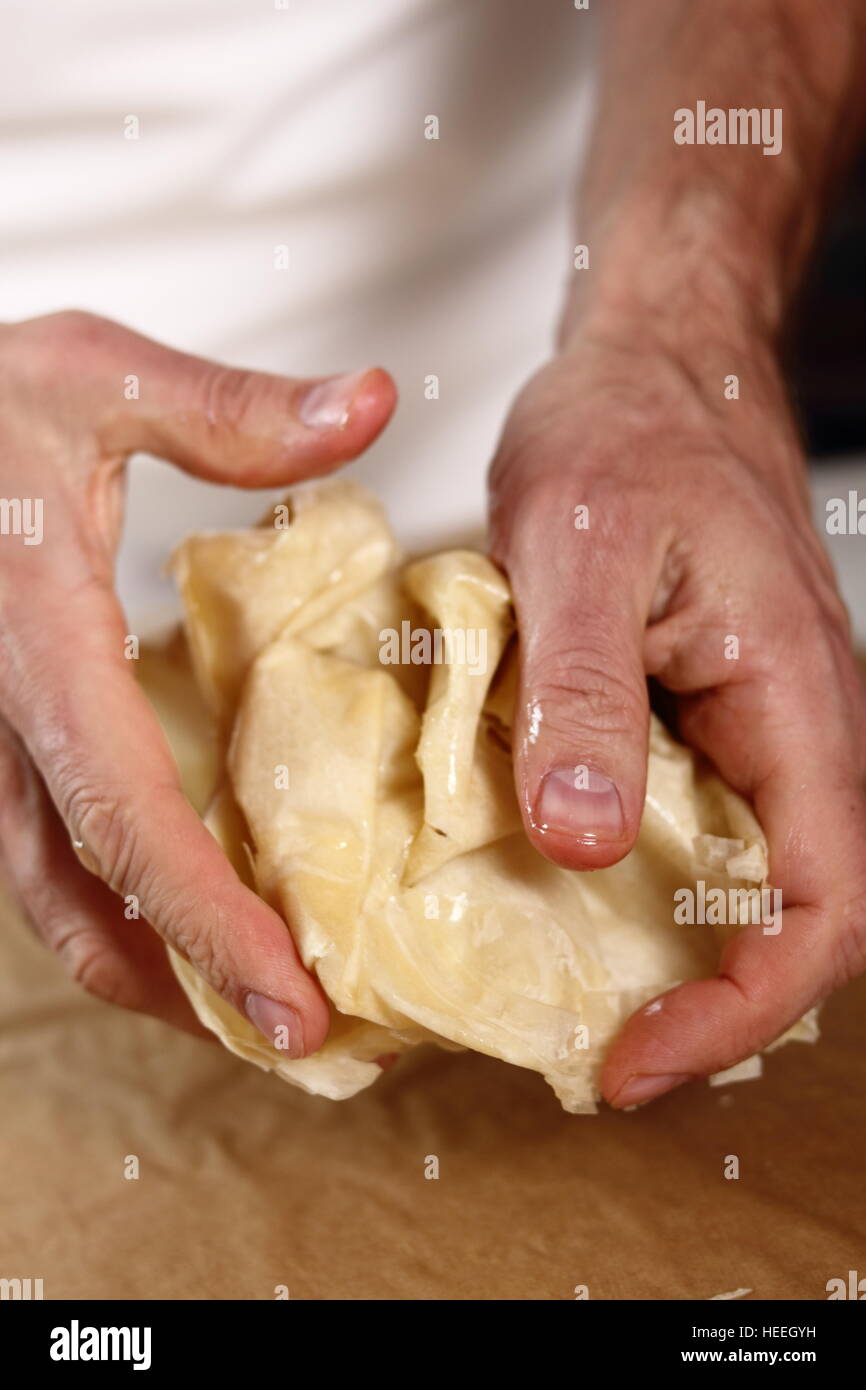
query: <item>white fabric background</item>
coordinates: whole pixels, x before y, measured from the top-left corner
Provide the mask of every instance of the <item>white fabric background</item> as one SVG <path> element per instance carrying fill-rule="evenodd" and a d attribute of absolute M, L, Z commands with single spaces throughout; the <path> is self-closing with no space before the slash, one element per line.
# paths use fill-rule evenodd
<path fill-rule="evenodd" d="M 294 0 L 278 10 L 272 0 L 77 0 L 69 6 L 6 0 L 0 70 L 4 272 L 0 318 L 12 320 L 71 306 L 102 313 L 178 348 L 241 365 L 305 376 L 381 363 L 395 375 L 401 394 L 397 417 L 355 472 L 378 491 L 407 543 L 425 546 L 459 541 L 483 524 L 484 473 L 512 393 L 546 354 L 571 258 L 571 192 L 588 126 L 591 94 L 586 80 L 593 18 L 562 0 Z M 173 592 L 158 570 L 174 543 L 191 528 L 240 524 L 262 512 L 264 498 L 203 485 L 154 460 L 133 464 L 119 584 L 132 626 L 146 626 L 173 606 Z M 440 376 L 440 400 L 425 401 L 422 383 L 429 372 Z M 424 117 L 439 116 L 440 141 L 424 140 Z M 140 118 L 139 141 L 123 138 L 127 115 Z M 289 269 L 274 269 L 276 245 L 289 246 Z"/>
<path fill-rule="evenodd" d="M 270 371 L 311 375 L 381 363 L 394 373 L 402 395 L 395 421 L 353 472 L 377 489 L 408 545 L 453 544 L 476 534 L 483 523 L 484 473 L 510 398 L 548 350 L 572 248 L 570 196 L 590 122 L 594 13 L 575 11 L 571 0 L 286 0 L 282 9 L 271 0 L 4 0 L 0 52 L 0 175 L 3 258 L 0 318 L 14 320 L 65 307 L 89 308 L 184 350 Z M 128 519 L 118 578 L 132 627 L 139 631 L 175 611 L 173 592 L 159 569 L 173 545 L 191 528 L 242 524 L 263 510 L 264 498 L 201 484 L 154 460 L 137 460 L 131 468 Z M 866 564 L 863 537 L 829 542 L 861 642 L 866 641 Z M 824 499 L 857 486 L 863 467 L 851 463 L 815 478 L 816 515 L 823 532 Z M 441 399 L 425 401 L 422 382 L 429 372 L 440 377 Z M 422 138 L 427 114 L 440 117 L 440 141 Z M 276 245 L 289 246 L 289 270 L 274 270 Z M 140 120 L 139 141 L 124 139 L 124 118 Z"/>

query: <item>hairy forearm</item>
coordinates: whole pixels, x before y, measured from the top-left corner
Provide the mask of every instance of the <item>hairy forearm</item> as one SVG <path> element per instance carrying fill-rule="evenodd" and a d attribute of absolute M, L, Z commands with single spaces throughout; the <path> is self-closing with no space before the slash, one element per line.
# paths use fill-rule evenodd
<path fill-rule="evenodd" d="M 667 317 L 721 320 L 729 339 L 758 334 L 774 338 L 806 260 L 832 186 L 848 160 L 866 123 L 866 5 L 863 0 L 676 0 L 604 0 L 601 86 L 595 127 L 578 201 L 577 239 L 589 248 L 589 268 L 574 272 L 560 330 L 561 346 L 589 316 L 665 310 Z M 779 152 L 765 155 L 762 143 L 708 143 L 726 128 L 717 119 L 712 133 L 707 124 L 714 111 L 766 110 L 765 135 L 772 129 Z M 675 116 L 678 111 L 695 112 L 694 126 Z M 679 138 L 692 134 L 696 143 L 677 143 Z"/>

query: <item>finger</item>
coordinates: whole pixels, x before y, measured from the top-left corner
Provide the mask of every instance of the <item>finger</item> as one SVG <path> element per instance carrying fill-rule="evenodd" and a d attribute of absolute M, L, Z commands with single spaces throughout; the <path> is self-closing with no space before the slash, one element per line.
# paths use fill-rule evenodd
<path fill-rule="evenodd" d="M 531 509 L 519 508 L 523 519 L 493 551 L 510 575 L 521 638 L 519 693 L 515 718 L 515 776 L 526 832 L 537 850 L 566 868 L 599 868 L 618 862 L 631 848 L 638 833 L 645 793 L 649 712 L 643 661 L 643 637 L 657 562 L 641 531 L 613 500 L 590 507 L 588 529 L 577 529 L 571 500 L 559 482 L 555 493 Z"/>
<path fill-rule="evenodd" d="M 816 632 L 806 661 L 796 659 L 795 648 L 753 677 L 681 701 L 681 727 L 685 737 L 711 757 L 723 777 L 753 802 L 769 844 L 769 880 L 781 895 L 781 911 L 770 926 L 750 925 L 731 940 L 721 955 L 719 978 L 685 983 L 631 1018 L 605 1061 L 602 1084 L 605 1096 L 618 1107 L 649 1099 L 688 1079 L 726 1069 L 770 1044 L 814 1004 L 866 966 L 866 887 L 862 851 L 866 829 L 866 803 L 861 786 L 859 750 L 844 680 Z M 680 658 L 678 680 L 698 679 Z M 794 615 L 794 625 L 809 631 Z"/>
<path fill-rule="evenodd" d="M 52 352 L 87 363 L 85 407 L 105 458 L 124 457 L 140 449 L 162 456 L 198 477 L 242 487 L 277 486 L 324 472 L 354 457 L 368 447 L 390 418 L 396 402 L 396 389 L 390 374 L 377 367 L 332 377 L 294 378 L 234 368 L 171 349 L 111 322 L 88 314 L 73 313 L 54 316 Z"/>
<path fill-rule="evenodd" d="M 11 689 L 6 714 L 20 731 L 83 862 L 126 899 L 135 899 L 140 913 L 176 951 L 188 959 L 208 983 L 292 1057 L 316 1050 L 328 1030 L 328 1009 L 320 989 L 301 964 L 284 921 L 238 879 L 218 845 L 184 797 L 171 753 L 153 712 L 122 657 L 123 625 L 112 594 L 92 590 L 85 612 L 77 595 L 66 599 L 64 621 L 59 623 L 47 595 L 38 596 L 43 617 L 38 632 L 19 635 L 10 653 Z M 35 691 L 51 690 L 50 671 L 55 677 L 53 699 L 36 698 Z"/>
<path fill-rule="evenodd" d="M 0 833 L 6 877 L 35 933 L 57 955 L 75 982 L 106 1002 L 152 1015 L 197 1036 L 211 1037 L 195 1015 L 172 970 L 163 943 L 147 924 L 127 917 L 124 901 L 80 865 L 43 783 L 23 747 L 7 725 L 0 723 Z"/>

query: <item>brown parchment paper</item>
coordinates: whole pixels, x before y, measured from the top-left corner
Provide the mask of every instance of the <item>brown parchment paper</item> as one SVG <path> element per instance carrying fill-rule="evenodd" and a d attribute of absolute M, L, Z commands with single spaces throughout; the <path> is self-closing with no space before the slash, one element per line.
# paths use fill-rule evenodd
<path fill-rule="evenodd" d="M 717 1090 L 697 1083 L 633 1113 L 569 1117 L 539 1075 L 477 1055 L 423 1048 L 354 1099 L 336 1103 L 292 1089 L 211 1044 L 98 1002 L 76 990 L 3 899 L 0 903 L 0 1277 L 43 1278 L 46 1299 L 270 1299 L 285 1284 L 292 1299 L 417 1300 L 573 1299 L 575 1285 L 587 1284 L 591 1299 L 706 1298 L 746 1286 L 763 1298 L 821 1299 L 828 1279 L 866 1270 L 864 1199 L 866 1141 L 863 979 L 827 1004 L 818 1045 L 792 1044 L 766 1057 L 763 1078 Z M 725 1156 L 739 1155 L 740 1180 L 724 1180 Z M 126 1156 L 139 1157 L 140 1179 L 124 1179 Z M 439 1179 L 424 1178 L 429 1155 L 439 1159 Z"/>
<path fill-rule="evenodd" d="M 296 1090 L 225 1051 L 146 1017 L 117 1010 L 80 992 L 31 933 L 0 887 L 0 1278 L 42 1279 L 45 1299 L 271 1299 L 282 1285 L 294 1300 L 571 1300 L 584 1284 L 591 1299 L 705 1299 L 746 1287 L 756 1299 L 824 1299 L 828 1279 L 866 1273 L 866 977 L 845 988 L 825 1005 L 818 1044 L 793 1043 L 766 1056 L 762 1078 L 721 1088 L 697 1082 L 634 1112 L 568 1116 L 540 1075 L 483 1056 L 424 1047 L 403 1058 L 369 1090 L 337 1103 Z M 192 798 L 204 803 L 213 774 L 212 760 L 183 731 L 188 717 L 185 657 L 174 642 L 141 674 L 159 705 Z M 739 1180 L 723 1177 L 729 1155 L 739 1158 Z M 140 1177 L 125 1179 L 129 1156 L 138 1158 Z"/>

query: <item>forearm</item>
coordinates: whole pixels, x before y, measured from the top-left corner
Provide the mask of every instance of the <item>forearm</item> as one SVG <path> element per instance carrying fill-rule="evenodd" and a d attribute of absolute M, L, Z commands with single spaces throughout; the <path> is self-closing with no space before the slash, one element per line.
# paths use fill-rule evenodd
<path fill-rule="evenodd" d="M 718 323 L 728 338 L 775 337 L 813 241 L 831 187 L 855 147 L 866 117 L 866 6 L 859 0 L 730 0 L 722 7 L 716 0 L 612 0 L 605 6 L 601 85 L 594 133 L 578 200 L 577 240 L 589 247 L 589 269 L 574 272 L 560 330 L 561 347 L 590 316 L 662 310 L 668 323 L 679 317 Z M 695 143 L 676 143 L 690 133 L 685 119 L 675 120 L 675 112 L 713 110 L 766 110 L 781 138 L 778 154 L 765 155 L 761 143 L 701 143 L 701 120 L 695 120 Z"/>

